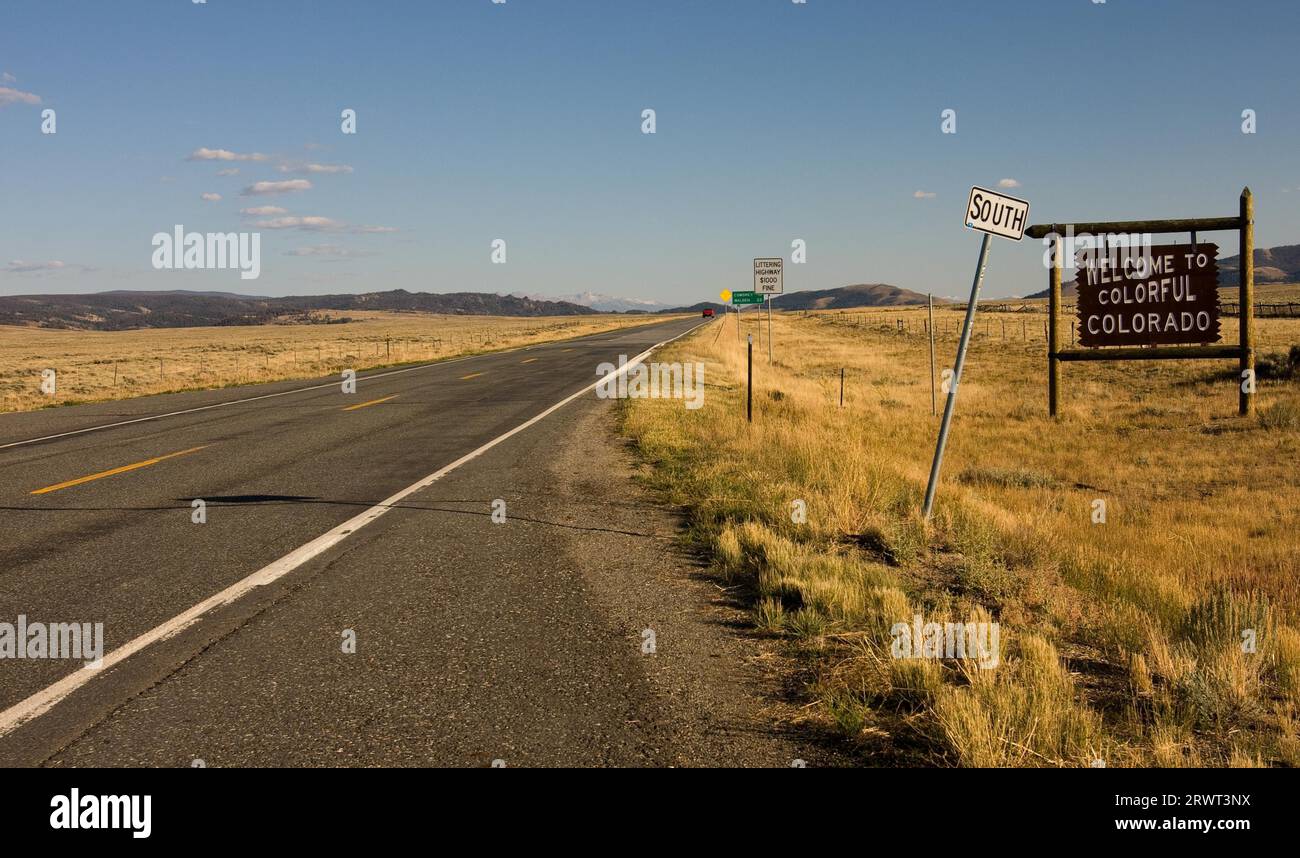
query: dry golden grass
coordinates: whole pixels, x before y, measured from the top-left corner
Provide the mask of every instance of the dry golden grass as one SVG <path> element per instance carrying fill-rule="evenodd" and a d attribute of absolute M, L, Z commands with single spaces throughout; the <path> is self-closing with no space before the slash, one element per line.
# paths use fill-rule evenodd
<path fill-rule="evenodd" d="M 758 628 L 784 638 L 815 675 L 806 692 L 821 720 L 853 737 L 871 761 L 955 765 L 1223 765 L 1295 763 L 1300 748 L 1295 725 L 1300 698 L 1300 480 L 1300 378 L 1261 378 L 1256 417 L 1238 418 L 1236 363 L 1223 361 L 1068 364 L 1063 367 L 1063 417 L 1053 422 L 1046 414 L 1046 357 L 1041 314 L 987 313 L 977 319 L 932 523 L 918 516 L 939 422 L 932 413 L 924 307 L 775 317 L 775 364 L 767 363 L 766 325 L 746 313 L 744 329 L 755 334 L 754 424 L 744 422 L 744 354 L 733 316 L 671 346 L 659 360 L 703 360 L 707 366 L 706 405 L 696 412 L 668 400 L 634 400 L 625 411 L 625 427 L 649 461 L 648 480 L 688 511 L 691 536 L 711 551 L 716 569 L 750 594 Z M 917 614 L 939 623 L 987 615 L 1000 622 L 1002 662 L 995 670 L 978 670 L 970 662 L 891 659 L 890 627 Z M 1300 339 L 1300 320 L 1257 320 L 1259 351 L 1282 358 Z M 937 370 L 952 366 L 961 313 L 937 309 Z M 794 500 L 807 503 L 807 523 L 791 520 Z M 1093 524 L 1093 501 L 1106 501 L 1106 523 Z M 1236 340 L 1236 320 L 1224 319 L 1224 341 Z M 840 367 L 846 368 L 845 404 L 838 407 Z M 1242 652 L 1247 633 L 1254 635 L 1255 652 Z"/>
<path fill-rule="evenodd" d="M 370 312 L 348 312 L 357 321 L 340 324 L 240 326 L 93 332 L 0 326 L 0 412 L 159 393 L 299 378 L 315 378 L 338 371 L 433 360 L 578 336 L 653 321 L 645 317 L 606 315 L 529 318 Z M 50 367 L 57 372 L 56 396 L 44 396 L 40 390 L 41 372 Z"/>
<path fill-rule="evenodd" d="M 1300 303 L 1300 283 L 1278 283 L 1256 284 L 1256 303 L 1263 303 L 1268 304 L 1293 302 Z M 1221 300 L 1234 303 L 1238 300 L 1239 292 L 1236 286 L 1220 288 Z"/>

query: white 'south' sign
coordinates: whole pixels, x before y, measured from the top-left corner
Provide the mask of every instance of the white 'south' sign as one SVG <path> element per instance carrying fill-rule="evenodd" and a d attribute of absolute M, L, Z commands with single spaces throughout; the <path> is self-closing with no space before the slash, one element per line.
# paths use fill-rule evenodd
<path fill-rule="evenodd" d="M 972 186 L 964 219 L 965 225 L 969 228 L 1018 241 L 1022 239 L 1028 220 L 1029 202 L 981 188 Z"/>
<path fill-rule="evenodd" d="M 754 258 L 753 263 L 753 291 L 764 295 L 781 294 L 783 290 L 783 258 Z"/>

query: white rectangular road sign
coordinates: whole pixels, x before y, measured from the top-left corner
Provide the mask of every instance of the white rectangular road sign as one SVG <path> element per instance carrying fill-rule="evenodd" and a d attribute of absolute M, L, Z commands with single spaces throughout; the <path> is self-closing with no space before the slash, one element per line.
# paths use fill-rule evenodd
<path fill-rule="evenodd" d="M 758 293 L 767 295 L 783 293 L 783 258 L 754 258 L 753 263 L 753 291 Z"/>
<path fill-rule="evenodd" d="M 964 219 L 965 225 L 970 228 L 1002 237 L 1020 241 L 1027 226 L 1029 206 L 1029 202 L 977 187 L 972 187 Z"/>

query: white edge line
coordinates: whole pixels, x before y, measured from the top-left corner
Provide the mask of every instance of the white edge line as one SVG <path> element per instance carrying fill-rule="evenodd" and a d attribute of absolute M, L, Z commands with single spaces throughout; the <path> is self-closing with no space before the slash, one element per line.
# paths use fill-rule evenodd
<path fill-rule="evenodd" d="M 453 471 L 546 417 L 605 382 L 607 375 L 551 406 L 539 414 L 368 509 L 180 614 L 105 655 L 98 665 L 88 665 L 30 696 L 0 713 L 0 737 L 7 735 L 23 724 L 43 714 L 103 671 L 113 667 L 155 643 L 167 640 L 195 624 L 208 612 L 233 603 L 254 589 L 274 582 L 379 518 L 408 496 L 431 485 Z M 697 325 L 681 334 L 653 346 L 631 359 L 611 375 L 617 376 L 625 373 L 640 363 L 655 350 L 695 330 Z"/>

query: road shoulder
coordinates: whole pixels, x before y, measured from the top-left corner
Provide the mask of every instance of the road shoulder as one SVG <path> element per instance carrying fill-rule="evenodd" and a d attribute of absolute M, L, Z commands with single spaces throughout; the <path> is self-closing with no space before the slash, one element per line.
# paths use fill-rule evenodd
<path fill-rule="evenodd" d="M 614 405 L 591 395 L 579 399 L 409 499 L 384 519 L 297 571 L 246 608 L 243 621 L 220 636 L 200 632 L 193 653 L 139 682 L 142 690 L 59 747 L 37 756 L 52 766 L 187 766 L 202 758 L 207 766 L 485 766 L 499 759 L 509 766 L 758 766 L 825 765 L 834 753 L 794 727 L 777 694 L 778 671 L 766 643 L 746 633 L 743 613 L 680 545 L 679 519 L 636 484 L 632 454 L 616 433 Z M 339 635 L 355 634 L 355 653 L 341 652 Z M 497 524 L 491 514 L 496 500 L 505 501 L 506 521 Z M 654 631 L 654 653 L 646 652 L 646 629 Z"/>
<path fill-rule="evenodd" d="M 791 724 L 795 714 L 779 687 L 790 673 L 771 643 L 756 636 L 743 609 L 679 537 L 683 519 L 679 512 L 663 506 L 635 479 L 636 463 L 632 446 L 618 435 L 616 406 L 587 405 L 574 410 L 574 439 L 548 467 L 555 488 L 549 513 L 574 522 L 599 522 L 604 531 L 593 531 L 567 546 L 566 553 L 588 582 L 601 609 L 618 626 L 628 629 L 634 645 L 645 648 L 646 630 L 654 632 L 654 654 L 642 654 L 641 664 L 660 717 L 663 744 L 672 750 L 670 764 L 685 766 L 791 766 L 799 759 L 810 765 L 827 764 L 834 753 Z"/>

